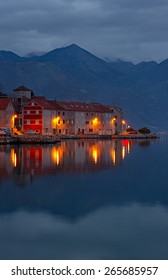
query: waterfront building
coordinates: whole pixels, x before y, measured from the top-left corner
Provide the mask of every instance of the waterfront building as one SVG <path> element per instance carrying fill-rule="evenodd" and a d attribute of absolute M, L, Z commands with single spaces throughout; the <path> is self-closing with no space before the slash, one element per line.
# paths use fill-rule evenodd
<path fill-rule="evenodd" d="M 11 131 L 13 131 L 14 127 L 15 115 L 15 110 L 14 105 L 11 98 L 7 97 L 3 98 L 1 96 L 0 101 L 0 127 L 2 128 L 6 128 L 10 130 Z"/>
<path fill-rule="evenodd" d="M 23 129 L 22 128 L 22 110 L 23 106 L 27 104 L 27 103 L 34 95 L 33 91 L 30 89 L 22 85 L 13 90 L 13 100 L 15 107 L 15 113 L 17 114 L 17 118 L 15 120 L 15 128 L 17 128 L 19 130 Z"/>
<path fill-rule="evenodd" d="M 115 106 L 106 106 L 99 103 L 72 102 L 62 102 L 46 100 L 46 97 L 32 97 L 28 102 L 23 108 L 22 118 L 23 126 L 22 130 L 25 132 L 32 130 L 37 133 L 48 134 L 75 135 L 80 135 L 78 134 L 86 135 L 91 134 L 108 135 L 112 135 L 116 134 L 121 133 L 122 129 L 122 110 Z"/>
<path fill-rule="evenodd" d="M 12 133 L 19 134 L 19 130 L 25 133 L 31 131 L 38 134 L 49 135 L 112 135 L 121 133 L 123 128 L 122 111 L 120 108 L 114 105 L 108 106 L 93 102 L 89 103 L 83 102 L 69 102 L 48 100 L 43 96 L 35 96 L 32 90 L 24 86 L 20 86 L 13 90 L 13 97 L 9 98 L 8 96 L 0 98 L 0 104 L 1 108 L 0 117 L 0 127 L 5 127 L 10 129 Z"/>

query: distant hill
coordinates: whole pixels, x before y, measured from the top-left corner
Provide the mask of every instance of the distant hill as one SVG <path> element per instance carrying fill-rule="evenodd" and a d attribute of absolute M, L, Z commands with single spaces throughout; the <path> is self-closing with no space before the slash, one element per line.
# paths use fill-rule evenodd
<path fill-rule="evenodd" d="M 142 62 L 136 65 L 130 62 L 119 60 L 112 62 L 107 62 L 99 58 L 87 51 L 74 44 L 70 46 L 53 50 L 45 54 L 26 57 L 21 57 L 11 52 L 5 51 L 0 51 L 0 82 L 4 87 L 4 91 L 11 93 L 13 89 L 22 84 L 32 89 L 36 95 L 44 95 L 49 98 L 60 100 L 70 100 L 93 101 L 111 104 L 114 103 L 123 108 L 124 114 L 132 126 L 137 127 L 144 126 L 148 126 L 153 129 L 168 130 L 168 112 L 167 108 L 168 100 L 168 59 L 161 63 L 157 63 L 153 61 L 149 62 Z"/>

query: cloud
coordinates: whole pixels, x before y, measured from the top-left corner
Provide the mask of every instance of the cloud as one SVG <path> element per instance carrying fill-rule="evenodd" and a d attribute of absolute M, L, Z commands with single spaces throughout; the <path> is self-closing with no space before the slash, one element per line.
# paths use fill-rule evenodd
<path fill-rule="evenodd" d="M 103 209 L 89 215 L 76 223 L 70 223 L 48 213 L 40 212 L 28 213 L 30 212 L 21 211 L 0 215 L 0 223 L 1 227 L 0 234 L 0 259 L 91 259 L 157 259 L 167 259 L 167 240 L 168 228 L 167 211 L 163 208 L 159 206 L 151 207 L 134 204 L 127 207 L 111 207 Z"/>
<path fill-rule="evenodd" d="M 0 49 L 9 49 L 23 55 L 28 52 L 37 51 L 46 51 L 73 43 L 76 43 L 101 57 L 118 57 L 135 61 L 139 61 L 145 59 L 149 60 L 152 59 L 161 60 L 168 57 L 168 47 L 167 30 L 168 20 L 167 16 L 168 10 L 168 3 L 164 0 L 159 1 L 157 0 L 146 1 L 132 0 L 57 0 L 40 0 L 40 6 L 38 1 L 7 0 L 0 4 Z"/>

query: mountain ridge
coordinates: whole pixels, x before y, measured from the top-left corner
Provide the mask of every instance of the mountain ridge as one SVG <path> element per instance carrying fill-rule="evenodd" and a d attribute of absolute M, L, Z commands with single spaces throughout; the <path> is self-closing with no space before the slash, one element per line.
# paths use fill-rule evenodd
<path fill-rule="evenodd" d="M 21 57 L 11 52 L 5 51 L 0 51 L 0 83 L 4 85 L 4 89 L 9 93 L 16 87 L 22 84 L 29 87 L 38 95 L 44 95 L 49 99 L 66 100 L 93 101 L 108 104 L 114 103 L 123 108 L 124 114 L 132 126 L 155 126 L 163 130 L 168 130 L 168 114 L 166 106 L 168 102 L 168 98 L 167 94 L 168 90 L 168 58 L 160 63 L 153 61 L 145 62 L 141 62 L 137 64 L 127 61 L 118 60 L 114 62 L 107 62 L 75 44 L 69 46 L 52 50 L 44 54 L 30 57 Z"/>

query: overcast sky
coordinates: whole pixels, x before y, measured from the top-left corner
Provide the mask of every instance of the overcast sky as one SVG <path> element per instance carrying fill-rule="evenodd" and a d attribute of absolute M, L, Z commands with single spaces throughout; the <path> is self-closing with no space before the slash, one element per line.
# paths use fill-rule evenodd
<path fill-rule="evenodd" d="M 168 0 L 0 0 L 0 49 L 10 50 L 20 55 L 24 55 L 31 52 L 46 52 L 56 48 L 66 46 L 75 43 L 102 58 L 106 57 L 112 59 L 119 58 L 136 62 L 144 60 L 154 60 L 161 61 L 168 58 Z"/>

